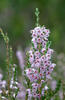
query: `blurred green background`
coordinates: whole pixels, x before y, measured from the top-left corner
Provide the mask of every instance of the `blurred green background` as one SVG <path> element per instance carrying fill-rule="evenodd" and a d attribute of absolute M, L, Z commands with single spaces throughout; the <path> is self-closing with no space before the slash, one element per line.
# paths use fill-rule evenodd
<path fill-rule="evenodd" d="M 6 34 L 6 32 L 7 32 L 10 39 L 10 44 L 13 48 L 14 54 L 15 56 L 14 57 L 16 60 L 16 52 L 18 47 L 20 46 L 23 50 L 30 45 L 31 37 L 31 35 L 29 31 L 35 27 L 35 23 L 36 19 L 34 12 L 35 12 L 35 8 L 38 7 L 40 12 L 40 23 L 41 25 L 45 25 L 46 27 L 50 29 L 51 32 L 50 37 L 51 42 L 52 40 L 52 45 L 51 47 L 58 53 L 65 52 L 65 0 L 0 0 L 0 26 Z M 1 36 L 0 37 L 0 67 L 3 67 L 1 68 L 6 69 L 5 64 L 5 60 L 4 62 L 5 56 L 5 45 L 3 40 Z M 17 63 L 17 60 L 16 61 Z M 5 71 L 4 72 L 5 74 Z"/>

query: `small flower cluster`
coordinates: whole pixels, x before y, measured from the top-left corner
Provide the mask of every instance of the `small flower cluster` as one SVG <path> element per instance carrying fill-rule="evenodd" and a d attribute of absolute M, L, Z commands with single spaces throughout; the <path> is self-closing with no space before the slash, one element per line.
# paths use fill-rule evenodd
<path fill-rule="evenodd" d="M 13 70 L 12 76 L 10 81 L 10 85 L 11 95 L 13 98 L 16 98 L 18 90 L 19 90 L 18 84 L 19 84 L 16 78 L 16 74 L 15 76 L 16 72 L 16 66 L 17 68 L 16 64 L 12 65 L 15 67 L 11 70 Z"/>
<path fill-rule="evenodd" d="M 0 99 L 7 100 L 8 100 L 8 96 L 10 91 L 10 96 L 11 100 L 13 97 L 15 99 L 17 95 L 17 92 L 19 88 L 18 87 L 18 82 L 14 79 L 14 75 L 13 75 L 12 76 L 9 84 L 9 91 L 8 89 L 8 85 L 7 81 L 1 79 L 3 78 L 1 73 L 0 75 Z M 12 74 L 16 73 L 15 72 L 15 68 L 13 68 L 13 72 L 15 73 Z"/>
<path fill-rule="evenodd" d="M 44 26 L 42 27 L 38 26 L 40 27 L 36 27 L 31 31 L 32 35 L 32 48 L 29 52 L 28 55 L 29 53 L 29 59 L 28 64 L 29 62 L 30 66 L 29 68 L 25 70 L 26 74 L 26 75 L 30 81 L 31 85 L 31 88 L 27 89 L 28 93 L 28 96 L 31 96 L 35 98 L 41 98 L 39 97 L 44 96 L 44 92 L 48 89 L 47 85 L 44 83 L 47 83 L 48 79 L 52 78 L 51 77 L 50 75 L 56 65 L 57 64 L 52 63 L 51 61 L 51 57 L 53 53 L 53 49 L 50 48 L 50 41 L 48 41 L 49 34 L 50 32 L 48 28 L 47 30 Z"/>
<path fill-rule="evenodd" d="M 3 91 L 1 90 L 4 89 L 6 86 L 6 82 L 7 81 L 3 80 L 3 76 L 0 72 L 0 93 L 1 95 Z M 3 96 L 2 97 L 3 99 Z"/>

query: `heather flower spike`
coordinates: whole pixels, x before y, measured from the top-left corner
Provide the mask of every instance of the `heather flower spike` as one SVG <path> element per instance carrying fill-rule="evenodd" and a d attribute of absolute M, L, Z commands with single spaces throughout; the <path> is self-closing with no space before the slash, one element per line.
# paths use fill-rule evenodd
<path fill-rule="evenodd" d="M 16 100 L 16 97 L 18 93 L 19 89 L 17 80 L 16 71 L 16 64 L 13 63 L 12 51 L 12 47 L 9 47 L 9 39 L 6 33 L 5 35 L 2 30 L 1 28 L 0 30 L 1 34 L 6 44 L 6 60 L 7 74 L 7 81 L 3 80 L 2 81 L 2 76 L 0 73 L 0 100 Z"/>
<path fill-rule="evenodd" d="M 36 99 L 41 100 L 43 100 L 42 97 L 44 98 L 46 96 L 49 89 L 49 87 L 47 85 L 48 80 L 51 79 L 51 74 L 53 70 L 56 65 L 57 64 L 52 63 L 51 58 L 51 57 L 53 53 L 53 49 L 50 48 L 50 44 L 52 43 L 48 40 L 48 38 L 50 34 L 50 30 L 48 29 L 44 26 L 40 26 L 39 23 L 39 12 L 37 7 L 36 10 L 35 14 L 37 18 L 37 21 L 36 26 L 32 31 L 31 29 L 32 41 L 31 39 L 32 43 L 32 48 L 27 54 L 27 67 L 25 71 L 25 75 L 27 78 L 26 77 L 27 83 L 27 89 L 26 100 L 38 100 Z"/>

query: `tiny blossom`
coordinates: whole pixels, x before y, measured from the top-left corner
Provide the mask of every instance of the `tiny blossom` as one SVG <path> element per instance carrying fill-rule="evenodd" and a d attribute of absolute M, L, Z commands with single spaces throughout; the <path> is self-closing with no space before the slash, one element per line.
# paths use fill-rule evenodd
<path fill-rule="evenodd" d="M 42 96 L 44 96 L 44 87 L 42 90 Z"/>
<path fill-rule="evenodd" d="M 7 89 L 6 94 L 8 94 L 8 90 Z"/>
<path fill-rule="evenodd" d="M 38 88 L 38 84 L 37 83 L 33 83 L 32 86 L 32 87 L 37 89 Z"/>
<path fill-rule="evenodd" d="M 13 96 L 15 99 L 15 95 L 16 95 L 14 92 Z"/>
<path fill-rule="evenodd" d="M 42 41 L 42 40 L 39 36 L 37 39 L 37 43 L 41 43 Z"/>
<path fill-rule="evenodd" d="M 33 44 L 35 44 L 35 40 L 36 41 L 34 37 L 32 40 Z"/>
<path fill-rule="evenodd" d="M 4 79 L 2 82 L 2 86 L 4 89 L 6 85 L 6 81 Z"/>
<path fill-rule="evenodd" d="M 34 43 L 34 48 L 37 49 L 37 43 Z"/>
<path fill-rule="evenodd" d="M 46 86 L 43 88 L 46 90 L 48 90 L 48 87 Z"/>
<path fill-rule="evenodd" d="M 34 59 L 34 55 L 32 54 L 30 54 L 29 59 L 30 63 L 33 63 Z"/>
<path fill-rule="evenodd" d="M 30 68 L 29 68 L 25 70 L 26 74 L 26 75 L 29 79 L 31 84 L 32 89 L 29 88 L 27 89 L 29 97 L 32 93 L 32 97 L 37 98 L 41 99 L 39 98 L 42 96 L 44 96 L 46 90 L 47 92 L 48 88 L 46 84 L 45 83 L 50 79 L 51 79 L 51 73 L 56 65 L 57 64 L 52 63 L 51 61 L 51 57 L 53 53 L 53 49 L 52 49 L 48 46 L 51 44 L 47 44 L 50 42 L 48 42 L 48 38 L 50 33 L 49 29 L 47 29 L 43 26 L 44 27 L 36 27 L 31 31 L 32 35 L 32 41 L 33 45 L 32 46 L 32 50 L 29 51 L 29 58 Z M 39 90 L 41 89 L 41 91 L 39 94 Z M 45 85 L 43 86 L 44 83 Z"/>
<path fill-rule="evenodd" d="M 32 69 L 35 65 L 33 62 L 31 65 Z"/>
<path fill-rule="evenodd" d="M 15 72 L 15 68 L 13 68 L 14 73 Z"/>
<path fill-rule="evenodd" d="M 2 99 L 6 99 L 3 95 L 2 98 Z"/>
<path fill-rule="evenodd" d="M 11 84 L 10 87 L 11 88 L 14 86 Z"/>
<path fill-rule="evenodd" d="M 45 48 L 46 48 L 46 41 L 43 40 L 42 43 L 42 47 Z"/>
<path fill-rule="evenodd" d="M 41 53 L 42 51 L 43 55 L 46 50 L 46 48 L 42 48 Z"/>
<path fill-rule="evenodd" d="M 31 91 L 32 90 L 28 89 L 27 88 L 28 96 L 31 96 Z"/>
<path fill-rule="evenodd" d="M 36 59 L 35 62 L 35 67 L 38 68 L 40 67 L 40 63 L 41 63 L 40 59 Z"/>
<path fill-rule="evenodd" d="M 37 51 L 33 54 L 37 57 L 41 56 L 40 55 L 40 52 L 38 51 Z"/>

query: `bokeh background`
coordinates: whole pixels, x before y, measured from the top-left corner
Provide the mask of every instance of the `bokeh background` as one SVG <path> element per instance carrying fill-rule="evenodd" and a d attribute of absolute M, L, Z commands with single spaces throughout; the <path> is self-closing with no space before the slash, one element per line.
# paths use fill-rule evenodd
<path fill-rule="evenodd" d="M 65 72 L 62 77 L 63 70 L 65 70 L 65 69 L 61 70 L 63 69 L 61 68 L 65 68 L 65 63 L 64 64 L 63 61 L 65 62 L 65 54 L 64 56 L 65 50 L 65 0 L 0 0 L 0 26 L 3 30 L 5 34 L 7 31 L 10 40 L 10 44 L 13 48 L 14 60 L 14 62 L 18 64 L 18 73 L 20 73 L 21 72 L 19 68 L 19 65 L 18 60 L 16 56 L 16 50 L 17 52 L 18 48 L 21 48 L 23 51 L 30 46 L 31 41 L 31 37 L 30 30 L 34 28 L 35 26 L 36 18 L 34 12 L 35 12 L 35 8 L 39 8 L 40 14 L 40 23 L 41 25 L 45 25 L 46 27 L 50 29 L 51 32 L 50 37 L 51 42 L 52 40 L 52 44 L 51 46 L 55 51 L 55 62 L 59 63 L 57 65 L 61 67 L 56 67 L 55 71 L 59 73 L 58 74 L 57 76 L 61 76 L 59 77 L 63 78 L 65 74 Z M 6 58 L 6 49 L 5 44 L 3 40 L 1 34 L 0 37 L 0 67 L 3 71 L 4 75 L 6 72 L 5 60 Z M 61 61 L 62 59 L 62 62 L 59 62 Z M 60 71 L 58 69 L 60 68 Z"/>

